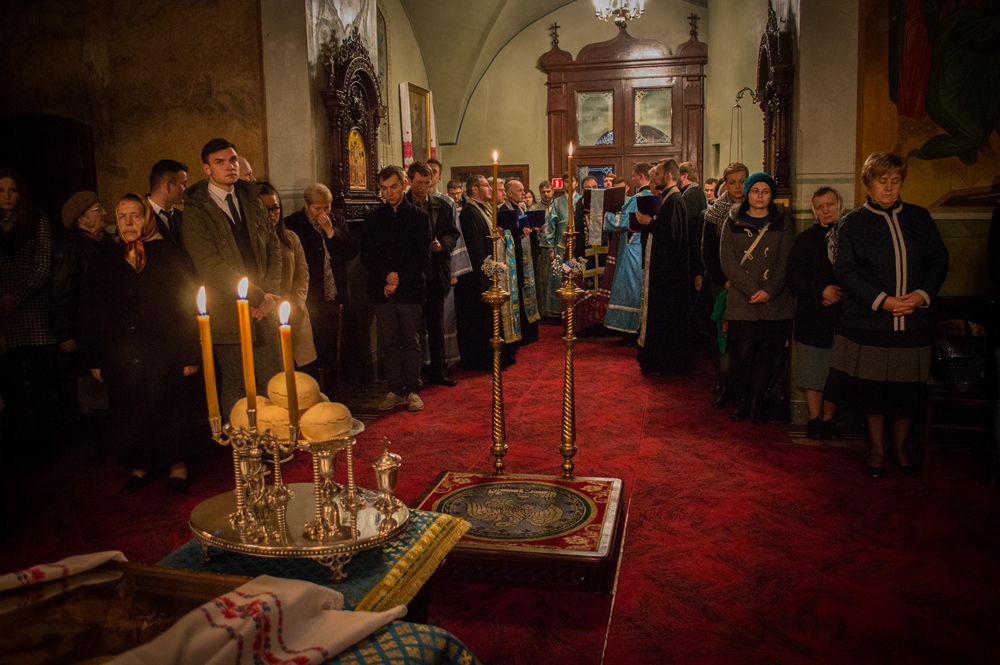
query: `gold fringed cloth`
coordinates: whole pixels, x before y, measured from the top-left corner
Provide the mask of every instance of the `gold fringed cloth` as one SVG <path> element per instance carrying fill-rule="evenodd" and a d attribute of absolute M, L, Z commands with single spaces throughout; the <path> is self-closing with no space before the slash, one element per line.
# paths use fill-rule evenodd
<path fill-rule="evenodd" d="M 463 519 L 442 514 L 420 511 L 411 511 L 411 525 L 404 537 L 388 542 L 381 551 L 387 562 L 394 561 L 390 569 L 358 603 L 355 609 L 359 611 L 383 611 L 396 605 L 409 603 L 440 565 L 447 554 L 470 528 L 470 523 Z M 414 529 L 415 521 L 423 523 L 431 518 L 431 522 L 421 529 Z M 421 531 L 415 540 L 408 536 L 417 535 L 414 531 Z"/>
<path fill-rule="evenodd" d="M 405 532 L 382 547 L 357 553 L 344 569 L 348 579 L 338 584 L 331 584 L 328 569 L 314 560 L 301 558 L 264 558 L 213 549 L 208 563 L 200 562 L 201 547 L 193 540 L 158 562 L 161 566 L 252 577 L 267 575 L 304 580 L 331 587 L 344 594 L 346 609 L 378 611 L 410 602 L 470 527 L 470 523 L 461 518 L 427 511 L 411 510 L 409 524 Z"/>

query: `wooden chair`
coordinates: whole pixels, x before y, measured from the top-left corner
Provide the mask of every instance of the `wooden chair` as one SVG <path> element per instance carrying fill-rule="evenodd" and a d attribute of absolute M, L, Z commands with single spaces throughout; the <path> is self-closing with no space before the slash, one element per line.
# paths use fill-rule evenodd
<path fill-rule="evenodd" d="M 932 430 L 945 430 L 955 432 L 994 432 L 993 420 L 998 397 L 996 386 L 988 386 L 974 392 L 961 393 L 951 390 L 944 386 L 932 383 L 929 387 L 929 392 L 920 434 L 921 478 L 925 482 L 929 458 Z M 985 311 L 984 305 L 971 298 L 946 298 L 940 309 L 942 315 L 949 318 L 938 322 L 938 335 L 962 334 L 967 320 L 975 335 L 985 335 L 985 330 L 974 321 Z M 990 483 L 991 490 L 995 485 L 998 457 L 995 440 L 992 444 Z"/>

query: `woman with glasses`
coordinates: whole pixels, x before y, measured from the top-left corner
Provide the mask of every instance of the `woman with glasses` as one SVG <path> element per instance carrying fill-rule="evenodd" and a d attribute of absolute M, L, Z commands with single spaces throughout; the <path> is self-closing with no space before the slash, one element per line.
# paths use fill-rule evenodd
<path fill-rule="evenodd" d="M 299 236 L 285 227 L 280 196 L 275 188 L 269 182 L 260 182 L 258 197 L 266 209 L 269 220 L 274 226 L 280 245 L 282 260 L 282 275 L 280 293 L 282 300 L 287 300 L 291 306 L 289 321 L 292 331 L 292 341 L 294 358 L 296 366 L 301 368 L 314 362 L 317 358 L 310 318 L 306 305 L 306 299 L 309 287 L 309 269 Z"/>

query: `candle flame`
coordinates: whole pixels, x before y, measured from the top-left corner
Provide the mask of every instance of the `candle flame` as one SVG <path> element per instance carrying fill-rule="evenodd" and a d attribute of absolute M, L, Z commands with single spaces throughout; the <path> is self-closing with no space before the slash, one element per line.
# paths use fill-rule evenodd
<path fill-rule="evenodd" d="M 290 313 L 290 303 L 287 301 L 283 301 L 279 307 L 279 320 L 281 325 L 283 326 L 288 324 Z"/>
<path fill-rule="evenodd" d="M 572 141 L 569 145 L 569 149 L 568 152 L 569 156 L 572 156 L 573 154 L 573 145 Z"/>
<path fill-rule="evenodd" d="M 495 150 L 494 149 L 493 156 L 493 161 L 495 164 L 498 160 L 498 152 Z"/>
<path fill-rule="evenodd" d="M 207 312 L 206 295 L 205 287 L 201 286 L 198 291 L 197 298 L 197 305 L 198 313 L 204 316 Z"/>
<path fill-rule="evenodd" d="M 245 300 L 247 296 L 249 285 L 249 281 L 247 277 L 243 277 L 240 281 L 238 285 L 238 295 L 240 300 Z"/>

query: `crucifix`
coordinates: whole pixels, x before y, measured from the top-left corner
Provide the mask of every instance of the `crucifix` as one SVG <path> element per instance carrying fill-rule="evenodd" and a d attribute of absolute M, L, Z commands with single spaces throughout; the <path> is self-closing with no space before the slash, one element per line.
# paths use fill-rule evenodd
<path fill-rule="evenodd" d="M 690 35 L 696 39 L 698 35 L 697 23 L 700 18 L 698 15 L 692 12 L 688 17 L 689 23 L 691 27 Z"/>
<path fill-rule="evenodd" d="M 557 47 L 559 42 L 558 35 L 558 30 L 561 26 L 554 22 L 550 27 L 550 31 L 552 39 L 552 45 Z"/>

